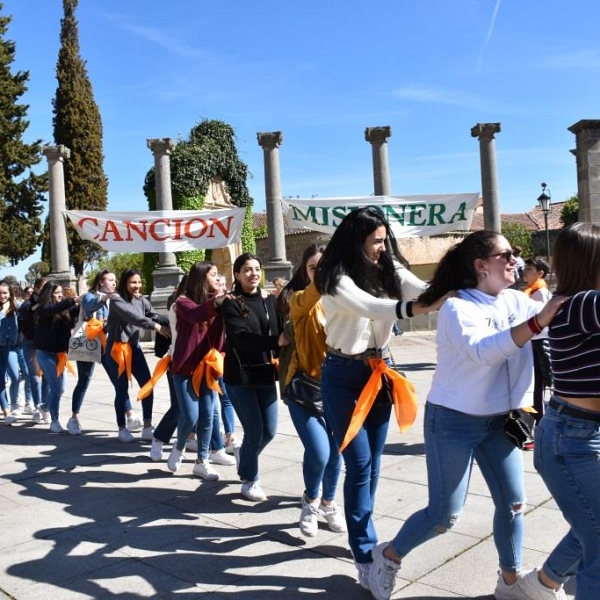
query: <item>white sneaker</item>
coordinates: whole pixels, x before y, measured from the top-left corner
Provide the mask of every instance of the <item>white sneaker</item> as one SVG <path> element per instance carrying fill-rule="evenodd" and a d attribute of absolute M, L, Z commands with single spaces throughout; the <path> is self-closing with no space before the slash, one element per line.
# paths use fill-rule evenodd
<path fill-rule="evenodd" d="M 32 403 L 31 402 L 27 402 L 29 403 L 26 403 L 23 409 L 23 414 L 28 415 L 33 415 L 34 413 L 34 408 Z"/>
<path fill-rule="evenodd" d="M 61 433 L 64 431 L 58 420 L 53 420 L 50 424 L 49 431 L 52 433 Z"/>
<path fill-rule="evenodd" d="M 37 409 L 33 411 L 32 417 L 32 421 L 35 423 L 39 423 L 43 420 L 43 416 L 41 411 Z"/>
<path fill-rule="evenodd" d="M 163 446 L 163 442 L 153 437 L 150 452 L 150 457 L 152 461 L 158 462 L 164 460 Z"/>
<path fill-rule="evenodd" d="M 41 408 L 41 411 L 44 424 L 45 423 L 50 423 L 51 421 L 51 417 L 50 413 L 47 409 L 43 408 Z"/>
<path fill-rule="evenodd" d="M 188 439 L 186 442 L 186 450 L 195 453 L 197 453 L 198 449 L 198 446 L 197 439 Z"/>
<path fill-rule="evenodd" d="M 119 430 L 118 436 L 118 440 L 121 442 L 126 443 L 130 443 L 134 441 L 135 441 L 135 439 L 131 432 L 126 428 Z"/>
<path fill-rule="evenodd" d="M 152 441 L 154 438 L 153 433 L 154 435 L 154 428 L 155 427 L 152 426 L 148 427 L 144 427 L 142 430 L 141 435 L 141 439 L 145 441 Z"/>
<path fill-rule="evenodd" d="M 22 416 L 21 415 L 21 413 L 20 408 L 18 404 L 11 404 L 10 409 L 10 413 L 16 417 Z"/>
<path fill-rule="evenodd" d="M 325 518 L 331 531 L 338 533 L 347 531 L 347 527 L 342 513 L 337 504 L 334 501 L 330 506 L 326 506 L 321 503 L 319 509 L 320 514 Z"/>
<path fill-rule="evenodd" d="M 4 422 L 6 425 L 10 425 L 16 422 L 17 420 L 17 416 L 11 413 L 11 414 L 5 416 Z"/>
<path fill-rule="evenodd" d="M 315 537 L 318 532 L 318 517 L 321 515 L 317 504 L 307 502 L 305 494 L 303 495 L 301 513 L 299 523 L 299 527 L 302 534 L 307 537 Z"/>
<path fill-rule="evenodd" d="M 207 460 L 200 463 L 196 462 L 193 468 L 193 474 L 207 480 L 219 480 L 219 475 L 218 473 Z"/>
<path fill-rule="evenodd" d="M 126 417 L 126 427 L 130 432 L 138 430 L 143 427 L 143 421 L 134 412 L 132 414 Z"/>
<path fill-rule="evenodd" d="M 209 455 L 209 463 L 216 464 L 226 466 L 232 466 L 236 464 L 235 458 L 228 456 L 223 449 L 216 451 L 211 451 Z"/>
<path fill-rule="evenodd" d="M 389 600 L 393 591 L 397 574 L 400 569 L 401 564 L 389 559 L 383 553 L 384 549 L 389 545 L 385 542 L 377 545 L 372 551 L 373 562 L 369 574 L 369 588 L 373 597 L 377 600 Z"/>
<path fill-rule="evenodd" d="M 68 422 L 67 425 L 67 429 L 69 434 L 72 435 L 80 435 L 82 434 L 82 430 L 80 424 L 78 420 L 71 417 Z"/>
<path fill-rule="evenodd" d="M 372 564 L 371 562 L 367 563 L 358 563 L 354 563 L 358 573 L 358 582 L 361 587 L 366 590 L 370 590 L 368 580 L 370 571 Z"/>
<path fill-rule="evenodd" d="M 185 450 L 182 451 L 177 449 L 176 445 L 174 445 L 168 458 L 167 463 L 167 467 L 171 472 L 176 473 L 179 469 L 185 457 Z"/>
<path fill-rule="evenodd" d="M 233 436 L 230 436 L 227 440 L 224 447 L 226 454 L 230 455 L 234 455 L 235 440 Z"/>
<path fill-rule="evenodd" d="M 241 489 L 241 494 L 247 499 L 254 502 L 261 502 L 267 499 L 266 495 L 260 486 L 258 482 L 247 482 L 242 484 Z"/>
<path fill-rule="evenodd" d="M 517 583 L 510 585 L 506 584 L 500 572 L 497 584 L 494 594 L 495 600 L 566 600 L 566 595 L 562 587 L 558 590 L 554 590 L 543 585 L 539 579 L 537 568 L 518 575 Z"/>

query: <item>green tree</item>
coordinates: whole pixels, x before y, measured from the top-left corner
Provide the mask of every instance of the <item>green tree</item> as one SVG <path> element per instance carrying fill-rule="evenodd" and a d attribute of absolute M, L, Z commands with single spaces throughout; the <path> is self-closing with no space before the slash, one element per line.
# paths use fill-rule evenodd
<path fill-rule="evenodd" d="M 118 280 L 122 272 L 130 268 L 135 268 L 141 271 L 143 270 L 144 258 L 144 253 L 115 253 L 104 257 L 98 261 L 97 266 L 88 273 L 86 279 L 88 286 L 91 286 L 97 273 L 103 270 L 108 270 L 115 273 Z M 147 281 L 143 281 L 145 288 Z"/>
<path fill-rule="evenodd" d="M 53 104 L 54 140 L 56 144 L 63 144 L 71 150 L 71 156 L 64 162 L 66 205 L 68 210 L 106 210 L 108 182 L 103 169 L 102 123 L 99 110 L 95 101 L 85 62 L 80 55 L 78 25 L 74 14 L 79 0 L 63 0 L 64 17 L 61 21 L 60 46 L 56 74 L 58 85 Z M 96 262 L 105 252 L 95 244 L 80 238 L 69 222 L 67 227 L 70 261 L 76 276 L 83 275 L 86 265 Z"/>
<path fill-rule="evenodd" d="M 210 181 L 219 176 L 224 182 L 232 202 L 235 206 L 247 208 L 242 234 L 242 246 L 244 251 L 255 251 L 255 241 L 252 229 L 252 199 L 247 188 L 248 166 L 239 159 L 235 143 L 235 133 L 231 126 L 221 121 L 205 119 L 192 128 L 188 138 L 178 140 L 171 155 L 171 178 L 174 210 L 199 210 L 203 208 Z M 177 263 L 186 273 L 194 262 L 204 259 L 207 254 L 203 249 L 175 253 Z M 147 173 L 143 191 L 148 199 L 149 210 L 156 210 L 154 168 Z M 154 253 L 145 255 L 144 264 L 144 272 L 147 283 L 151 281 L 151 274 L 158 264 L 158 256 Z"/>
<path fill-rule="evenodd" d="M 532 235 L 525 225 L 520 223 L 503 222 L 501 228 L 501 233 L 508 240 L 512 247 L 517 246 L 521 247 L 523 257 L 528 257 L 533 255 Z"/>
<path fill-rule="evenodd" d="M 38 278 L 47 276 L 51 272 L 50 266 L 47 262 L 42 261 L 31 264 L 28 268 L 28 272 L 24 276 L 25 281 L 32 286 Z"/>
<path fill-rule="evenodd" d="M 561 210 L 560 219 L 565 227 L 574 223 L 579 220 L 579 204 L 577 195 L 574 195 L 567 200 Z"/>
<path fill-rule="evenodd" d="M 15 57 L 15 43 L 5 38 L 11 18 L 0 15 L 0 224 L 0 254 L 13 266 L 34 253 L 41 242 L 41 217 L 43 210 L 44 193 L 47 189 L 47 174 L 37 175 L 32 171 L 32 167 L 41 161 L 41 140 L 28 144 L 23 141 L 23 136 L 30 123 L 25 119 L 29 106 L 18 102 L 20 98 L 26 91 L 30 73 L 26 71 L 11 72 L 11 66 Z M 0 2 L 0 13 L 4 7 Z"/>

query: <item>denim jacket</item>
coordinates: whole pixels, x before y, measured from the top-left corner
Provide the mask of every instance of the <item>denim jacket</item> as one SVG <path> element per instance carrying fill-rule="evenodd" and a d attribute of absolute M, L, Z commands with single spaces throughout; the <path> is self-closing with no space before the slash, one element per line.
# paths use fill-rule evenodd
<path fill-rule="evenodd" d="M 17 317 L 17 313 L 13 311 L 10 314 L 6 315 L 0 311 L 0 346 L 4 346 L 13 347 L 19 345 L 21 341 L 18 325 Z"/>

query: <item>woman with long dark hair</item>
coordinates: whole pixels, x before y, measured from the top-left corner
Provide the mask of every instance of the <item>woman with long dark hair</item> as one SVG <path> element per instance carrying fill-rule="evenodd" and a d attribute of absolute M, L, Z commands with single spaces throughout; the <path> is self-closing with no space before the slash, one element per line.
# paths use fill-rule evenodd
<path fill-rule="evenodd" d="M 167 463 L 170 471 L 176 472 L 182 463 L 189 434 L 195 430 L 197 438 L 197 459 L 192 473 L 206 480 L 219 480 L 219 474 L 209 461 L 210 443 L 213 427 L 215 405 L 218 400 L 218 377 L 223 373 L 218 364 L 224 344 L 224 326 L 219 310 L 226 296 L 220 292 L 220 280 L 216 264 L 210 261 L 195 262 L 190 269 L 186 285 L 174 306 L 177 324 L 177 331 L 171 367 L 180 412 L 177 427 L 177 441 L 172 450 Z"/>
<path fill-rule="evenodd" d="M 12 349 L 17 347 L 20 336 L 17 315 L 18 306 L 10 282 L 2 280 L 0 285 L 0 404 L 5 420 L 5 424 L 10 424 L 15 422 L 20 414 L 18 402 L 19 368 L 16 360 L 10 361 Z M 10 382 L 10 406 L 6 390 L 6 381 L 8 375 Z"/>
<path fill-rule="evenodd" d="M 124 271 L 121 275 L 116 293 L 109 294 L 110 308 L 107 323 L 107 343 L 105 364 L 107 372 L 115 389 L 115 412 L 119 431 L 118 438 L 120 442 L 131 442 L 135 439 L 127 427 L 126 412 L 129 399 L 128 389 L 131 376 L 135 377 L 139 386 L 143 387 L 152 377 L 140 343 L 142 330 L 154 330 L 159 334 L 170 337 L 170 327 L 159 324 L 160 316 L 153 308 L 149 300 L 142 295 L 142 279 L 139 270 L 131 268 Z M 142 402 L 144 427 L 140 438 L 149 441 L 153 439 L 152 417 L 153 399 L 153 391 Z"/>
<path fill-rule="evenodd" d="M 494 594 L 497 600 L 554 597 L 539 595 L 541 588 L 530 596 L 524 590 L 534 572 L 522 573 L 521 568 L 525 499 L 522 453 L 507 436 L 504 428 L 509 412 L 532 405 L 533 360 L 528 342 L 550 322 L 561 301 L 555 297 L 543 307 L 519 291 L 509 288 L 515 283 L 516 261 L 507 238 L 494 231 L 478 231 L 470 234 L 448 251 L 439 263 L 430 286 L 419 298 L 421 303 L 434 304 L 451 292 L 456 292 L 440 309 L 437 325 L 437 364 L 425 407 L 424 428 L 429 498 L 428 506 L 411 515 L 390 543 L 381 543 L 373 551 L 373 564 L 369 576 L 370 591 L 377 600 L 388 600 L 392 593 L 396 575 L 405 556 L 424 542 L 451 529 L 460 517 L 467 495 L 471 472 L 476 461 L 489 488 L 494 504 L 493 535 L 499 559 L 500 572 Z"/>
<path fill-rule="evenodd" d="M 269 293 L 264 298 L 260 286 L 262 271 L 261 261 L 252 253 L 244 253 L 235 260 L 233 267 L 235 282 L 231 298 L 225 300 L 222 310 L 226 331 L 226 349 L 224 369 L 224 379 L 227 391 L 244 431 L 244 436 L 239 452 L 238 473 L 242 481 L 241 494 L 249 500 L 257 502 L 266 500 L 266 496 L 260 485 L 258 461 L 260 453 L 275 436 L 278 416 L 278 395 L 276 385 L 276 368 L 274 361 L 277 355 L 282 331 L 282 319 L 276 308 L 276 297 Z"/>
<path fill-rule="evenodd" d="M 424 289 L 424 283 L 412 274 L 398 248 L 391 228 L 380 211 L 372 206 L 349 212 L 337 228 L 322 256 L 315 275 L 315 284 L 321 294 L 326 320 L 325 326 L 327 353 L 321 371 L 321 385 L 325 417 L 338 447 L 343 446 L 359 397 L 373 374 L 370 358 L 390 360 L 388 345 L 395 320 L 436 310 L 444 299 L 427 306 L 407 299 L 415 298 Z M 392 407 L 382 390 L 376 398 L 365 419 L 342 452 L 346 470 L 344 486 L 344 508 L 349 542 L 362 588 L 368 589 L 367 579 L 372 560 L 371 551 L 378 542 L 372 518 L 381 461 Z"/>
<path fill-rule="evenodd" d="M 321 366 L 326 355 L 325 332 L 325 317 L 319 294 L 313 283 L 315 271 L 325 248 L 316 244 L 312 244 L 304 250 L 301 262 L 289 282 L 278 295 L 278 306 L 287 319 L 283 331 L 290 343 L 282 348 L 280 358 L 280 389 L 282 397 L 287 405 L 295 428 L 304 447 L 304 453 L 302 465 L 304 483 L 299 524 L 302 534 L 312 538 L 318 533 L 318 519 L 323 516 L 332 532 L 346 532 L 344 518 L 335 501 L 335 497 L 342 461 L 332 432 L 323 414 L 321 404 L 308 405 L 293 394 L 294 386 L 286 387 L 296 375 L 307 376 L 318 385 L 321 377 Z M 282 369 L 284 353 L 287 357 L 286 370 Z"/>
<path fill-rule="evenodd" d="M 59 414 L 60 400 L 66 386 L 66 374 L 68 346 L 72 328 L 77 319 L 81 297 L 69 298 L 63 298 L 63 289 L 58 281 L 47 281 L 42 289 L 34 316 L 35 327 L 34 342 L 36 349 L 37 359 L 46 384 L 44 402 L 45 409 L 49 411 L 51 420 L 49 430 L 53 433 L 61 433 L 63 429 L 59 421 Z"/>

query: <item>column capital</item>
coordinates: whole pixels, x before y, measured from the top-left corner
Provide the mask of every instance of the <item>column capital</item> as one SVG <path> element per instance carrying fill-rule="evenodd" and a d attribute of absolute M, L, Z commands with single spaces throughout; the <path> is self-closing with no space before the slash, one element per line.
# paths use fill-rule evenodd
<path fill-rule="evenodd" d="M 63 145 L 47 145 L 41 147 L 41 153 L 49 160 L 59 161 L 62 162 L 64 158 L 70 158 L 71 152 L 69 148 Z"/>
<path fill-rule="evenodd" d="M 147 147 L 152 151 L 153 155 L 170 155 L 175 146 L 172 138 L 148 138 L 147 141 Z"/>
<path fill-rule="evenodd" d="M 365 141 L 372 143 L 387 143 L 387 141 L 392 134 L 391 130 L 391 126 L 381 126 L 377 127 L 367 127 L 365 130 Z"/>
<path fill-rule="evenodd" d="M 471 136 L 475 137 L 493 139 L 495 133 L 499 133 L 501 130 L 501 123 L 478 123 L 471 128 Z"/>
<path fill-rule="evenodd" d="M 588 130 L 600 130 L 600 120 L 593 120 L 586 119 L 578 121 L 567 129 L 574 134 L 577 134 L 583 131 Z"/>
<path fill-rule="evenodd" d="M 273 132 L 258 132 L 257 135 L 258 144 L 265 150 L 272 150 L 279 147 L 283 140 L 283 135 L 281 131 L 277 131 Z"/>

